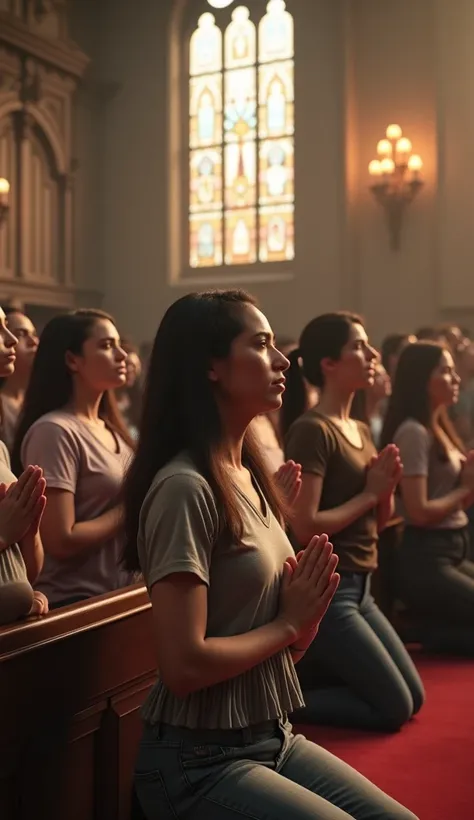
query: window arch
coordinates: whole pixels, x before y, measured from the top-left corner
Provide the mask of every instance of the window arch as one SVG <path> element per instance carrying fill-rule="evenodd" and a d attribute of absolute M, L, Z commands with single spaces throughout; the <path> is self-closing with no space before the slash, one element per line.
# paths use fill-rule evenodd
<path fill-rule="evenodd" d="M 201 14 L 190 40 L 189 61 L 189 265 L 194 269 L 290 262 L 294 257 L 294 21 L 283 0 L 269 0 L 261 20 L 254 21 L 248 8 L 242 4 L 230 11 L 222 29 L 212 13 Z"/>

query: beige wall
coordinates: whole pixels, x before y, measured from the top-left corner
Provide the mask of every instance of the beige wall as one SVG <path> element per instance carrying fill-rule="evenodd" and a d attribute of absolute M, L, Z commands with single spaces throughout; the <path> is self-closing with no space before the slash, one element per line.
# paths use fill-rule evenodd
<path fill-rule="evenodd" d="M 244 283 L 257 294 L 277 331 L 295 334 L 316 312 L 348 306 L 364 313 L 375 339 L 396 328 L 410 328 L 451 314 L 470 320 L 474 302 L 470 271 L 474 256 L 474 233 L 471 227 L 473 190 L 467 161 L 474 134 L 474 4 L 469 0 L 363 0 L 302 0 L 296 3 L 297 93 L 297 222 L 296 229 L 297 255 L 292 280 Z M 91 193 L 98 181 L 94 226 L 89 223 L 89 243 L 96 229 L 101 239 L 85 256 L 104 282 L 105 305 L 139 341 L 151 337 L 166 306 L 185 291 L 169 281 L 168 167 L 168 52 L 173 0 L 103 0 L 99 30 L 82 27 L 95 57 L 94 81 L 107 90 L 117 84 L 116 93 L 83 121 L 84 174 Z M 427 185 L 407 214 L 400 252 L 390 250 L 383 214 L 368 192 L 367 165 L 388 122 L 398 120 L 425 161 Z M 97 144 L 91 145 L 91 120 L 99 126 Z"/>
<path fill-rule="evenodd" d="M 355 224 L 351 270 L 355 281 L 354 294 L 357 308 L 365 314 L 376 337 L 397 329 L 410 329 L 433 321 L 436 311 L 436 283 L 437 271 L 436 232 L 437 145 L 436 122 L 436 62 L 434 5 L 432 0 L 401 0 L 394 5 L 384 0 L 364 0 L 351 3 L 350 43 L 354 68 L 353 88 L 355 114 L 348 140 L 357 139 L 357 169 L 354 216 Z M 374 158 L 377 141 L 385 136 L 385 127 L 392 122 L 399 123 L 412 141 L 415 151 L 423 156 L 427 186 L 407 211 L 399 252 L 390 249 L 384 211 L 374 201 L 368 186 L 368 163 Z"/>
<path fill-rule="evenodd" d="M 437 75 L 438 87 L 439 116 L 438 120 L 440 148 L 439 165 L 439 249 L 441 274 L 438 291 L 440 307 L 474 326 L 474 192 L 472 162 L 474 138 L 474 3 L 469 0 L 456 0 L 452 3 L 437 0 L 436 5 L 438 20 L 437 43 L 439 59 Z"/>

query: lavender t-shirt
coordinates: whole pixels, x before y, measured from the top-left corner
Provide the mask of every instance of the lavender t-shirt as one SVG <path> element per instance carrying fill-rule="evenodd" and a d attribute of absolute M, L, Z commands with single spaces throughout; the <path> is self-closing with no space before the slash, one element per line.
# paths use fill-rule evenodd
<path fill-rule="evenodd" d="M 459 486 L 462 467 L 465 459 L 463 455 L 454 445 L 449 448 L 445 459 L 441 459 L 435 446 L 433 434 L 416 420 L 409 418 L 400 425 L 394 436 L 394 443 L 399 447 L 405 477 L 424 476 L 427 480 L 427 496 L 429 500 L 442 498 Z M 467 514 L 461 506 L 435 525 L 430 526 L 435 529 L 458 529 L 467 526 L 468 522 Z M 400 510 L 409 524 L 409 519 L 401 503 Z"/>
<path fill-rule="evenodd" d="M 96 436 L 88 425 L 73 414 L 65 411 L 54 411 L 43 416 L 31 426 L 23 442 L 21 456 L 23 465 L 38 464 L 43 470 L 48 487 L 68 491 L 74 494 L 75 516 L 76 523 L 93 520 L 117 505 L 120 488 L 132 453 L 130 447 L 117 435 L 117 452 L 113 452 Z M 68 560 L 59 561 L 49 555 L 46 543 L 44 568 L 36 585 L 48 598 L 52 605 L 73 597 L 92 597 L 118 589 L 129 584 L 133 580 L 119 565 L 124 537 L 120 534 L 101 545 L 93 552 L 88 551 L 84 556 L 75 556 Z"/>

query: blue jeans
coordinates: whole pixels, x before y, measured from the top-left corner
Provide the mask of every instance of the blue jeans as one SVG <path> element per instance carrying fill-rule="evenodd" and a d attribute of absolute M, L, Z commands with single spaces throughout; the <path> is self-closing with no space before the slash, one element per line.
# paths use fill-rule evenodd
<path fill-rule="evenodd" d="M 301 736 L 294 736 L 289 722 L 270 721 L 265 724 L 240 730 L 192 730 L 164 725 L 146 726 L 138 756 L 135 779 L 137 794 L 147 820 L 244 820 L 349 820 L 416 820 L 413 814 L 388 796 L 346 764 Z"/>
<path fill-rule="evenodd" d="M 415 667 L 402 642 L 389 622 L 378 608 L 370 592 L 370 575 L 359 573 L 342 573 L 340 585 L 312 645 L 297 666 L 306 706 L 293 715 L 294 722 L 299 722 L 387 731 L 396 731 L 422 708 L 425 696 L 422 682 Z M 317 677 L 321 672 L 336 677 L 338 685 L 318 686 Z"/>

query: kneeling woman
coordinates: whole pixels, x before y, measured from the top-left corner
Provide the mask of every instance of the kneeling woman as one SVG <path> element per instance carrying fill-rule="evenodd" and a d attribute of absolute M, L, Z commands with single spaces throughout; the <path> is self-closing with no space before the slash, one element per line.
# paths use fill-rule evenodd
<path fill-rule="evenodd" d="M 339 556 L 341 583 L 316 639 L 298 669 L 307 706 L 297 719 L 316 723 L 395 731 L 421 708 L 424 696 L 422 683 L 412 662 L 397 634 L 375 603 L 370 590 L 371 576 L 377 565 L 377 538 L 393 512 L 393 493 L 402 472 L 397 448 L 391 445 L 377 456 L 367 425 L 349 418 L 355 391 L 365 388 L 373 381 L 377 354 L 370 345 L 360 318 L 352 314 L 336 313 L 316 317 L 302 332 L 299 349 L 291 353 L 283 411 L 287 426 L 294 419 L 286 438 L 286 456 L 301 463 L 303 484 L 291 524 L 295 539 L 304 548 L 315 532 L 327 531 Z M 303 376 L 321 391 L 318 407 L 302 415 Z M 332 681 L 335 677 L 338 685 L 322 685 L 321 674 Z"/>
<path fill-rule="evenodd" d="M 125 485 L 127 551 L 125 564 L 130 571 L 142 570 L 151 598 L 160 676 L 144 706 L 145 732 L 137 762 L 136 787 L 148 820 L 163 816 L 211 820 L 252 818 L 256 820 L 322 820 L 412 818 L 414 816 L 329 753 L 293 733 L 286 714 L 303 704 L 294 665 L 311 643 L 338 584 L 337 560 L 326 537 L 314 538 L 298 563 L 283 529 L 277 493 L 250 428 L 254 417 L 280 407 L 288 361 L 276 349 L 268 321 L 245 293 L 231 291 L 188 295 L 173 305 L 166 314 L 156 336 L 148 375 L 139 445 Z"/>
<path fill-rule="evenodd" d="M 45 564 L 37 586 L 47 595 L 52 608 L 68 605 L 127 586 L 131 578 L 117 565 L 123 549 L 120 491 L 132 451 L 132 440 L 118 411 L 113 391 L 126 382 L 126 354 L 121 347 L 118 331 L 111 317 L 101 311 L 80 310 L 55 317 L 47 324 L 42 334 L 17 431 L 12 457 L 13 466 L 17 473 L 27 464 L 36 463 L 42 468 L 47 484 L 47 504 L 41 527 Z"/>
<path fill-rule="evenodd" d="M 469 531 L 466 510 L 474 503 L 474 452 L 465 454 L 446 411 L 457 399 L 460 381 L 450 352 L 437 344 L 424 342 L 407 347 L 401 355 L 383 433 L 384 442 L 394 440 L 400 449 L 404 465 L 404 475 L 401 481 L 401 495 L 407 524 L 398 557 L 397 594 L 422 621 L 422 638 L 427 648 L 474 654 L 474 564 L 469 559 Z"/>
<path fill-rule="evenodd" d="M 46 614 L 48 610 L 48 601 L 42 593 L 34 592 L 32 585 L 36 580 L 43 565 L 43 550 L 39 533 L 39 528 L 46 501 L 45 494 L 45 481 L 39 468 L 29 467 L 17 481 L 10 468 L 10 458 L 5 442 L 0 442 L 0 625 L 11 623 L 25 616 Z M 4 310 L 0 307 L 0 377 L 8 378 L 14 373 L 17 339 L 6 325 Z"/>

